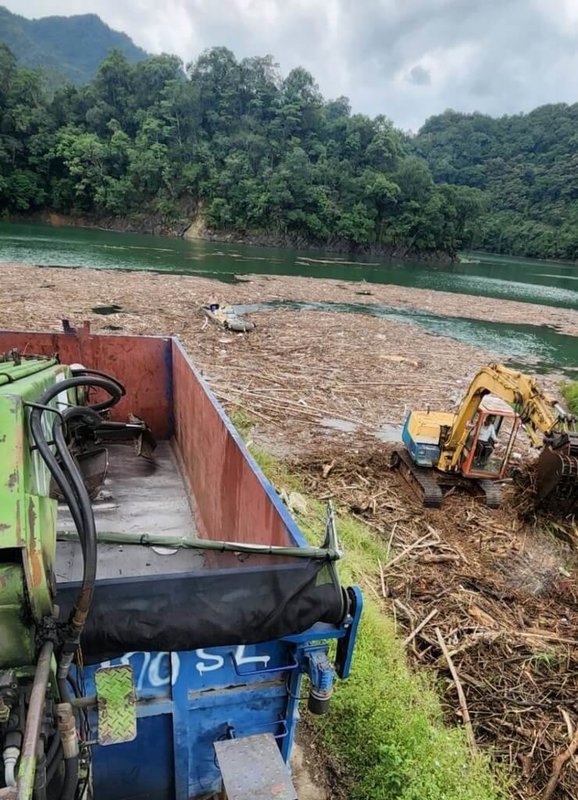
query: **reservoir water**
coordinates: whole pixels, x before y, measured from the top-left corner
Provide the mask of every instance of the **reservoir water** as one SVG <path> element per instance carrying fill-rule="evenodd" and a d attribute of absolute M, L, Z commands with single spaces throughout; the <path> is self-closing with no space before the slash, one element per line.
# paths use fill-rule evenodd
<path fill-rule="evenodd" d="M 471 253 L 458 264 L 437 264 L 407 260 L 388 260 L 376 257 L 352 257 L 314 251 L 246 246 L 81 228 L 54 227 L 42 224 L 0 223 L 0 263 L 17 261 L 46 266 L 150 271 L 203 276 L 229 282 L 250 273 L 350 280 L 445 291 L 473 296 L 521 301 L 528 304 L 527 318 L 514 325 L 448 317 L 410 309 L 404 310 L 375 306 L 330 304 L 323 309 L 380 314 L 492 350 L 514 361 L 541 366 L 544 370 L 559 369 L 578 375 L 578 338 L 561 334 L 547 326 L 532 326 L 531 305 L 538 304 L 578 310 L 578 265 L 572 264 Z"/>

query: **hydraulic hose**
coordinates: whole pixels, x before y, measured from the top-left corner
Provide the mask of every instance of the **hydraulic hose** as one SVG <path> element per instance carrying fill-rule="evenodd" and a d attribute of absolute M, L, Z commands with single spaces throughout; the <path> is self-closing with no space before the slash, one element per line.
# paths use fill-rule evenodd
<path fill-rule="evenodd" d="M 46 755 L 47 769 L 47 783 L 49 783 L 51 778 L 54 773 L 51 774 L 51 769 L 56 768 L 58 761 L 57 757 L 61 749 L 61 743 L 60 734 L 57 729 L 54 734 L 49 748 Z"/>
<path fill-rule="evenodd" d="M 68 700 L 66 678 L 90 608 L 96 577 L 97 547 L 95 523 L 89 496 L 77 466 L 68 449 L 63 429 L 66 421 L 75 416 L 81 417 L 89 424 L 97 425 L 101 420 L 97 412 L 106 410 L 119 401 L 124 393 L 124 386 L 114 379 L 85 372 L 55 384 L 41 396 L 38 406 L 33 404 L 30 419 L 31 432 L 40 454 L 61 491 L 70 510 L 80 541 L 83 557 L 83 575 L 82 584 L 69 619 L 70 631 L 62 649 L 57 677 L 62 701 Z M 54 440 L 61 464 L 57 459 L 45 438 L 42 423 L 42 415 L 49 409 L 48 405 L 54 398 L 70 389 L 82 386 L 94 386 L 104 389 L 110 396 L 107 400 L 87 406 L 68 408 L 63 411 L 54 408 L 55 419 L 52 426 Z"/>
<path fill-rule="evenodd" d="M 64 780 L 60 795 L 60 800 L 73 800 L 77 792 L 79 776 L 79 746 L 75 720 L 72 706 L 68 703 L 62 703 L 56 706 L 56 710 L 64 763 Z"/>
<path fill-rule="evenodd" d="M 66 390 L 70 388 L 81 386 L 92 386 L 103 389 L 109 393 L 111 397 L 98 403 L 92 404 L 88 404 L 83 408 L 89 408 L 96 411 L 102 411 L 112 407 L 126 394 L 125 388 L 119 381 L 105 373 L 96 372 L 89 370 L 83 370 L 72 377 L 56 384 L 47 391 L 43 397 L 50 394 L 50 399 Z"/>
<path fill-rule="evenodd" d="M 47 787 L 49 787 L 55 776 L 59 766 L 62 761 L 62 749 L 60 745 L 60 740 L 58 740 L 58 745 L 54 753 L 52 760 L 49 764 L 47 768 L 47 774 L 46 779 Z"/>
<path fill-rule="evenodd" d="M 71 388 L 85 385 L 96 386 L 104 389 L 111 395 L 109 399 L 83 408 L 84 412 L 91 410 L 96 412 L 106 410 L 119 401 L 125 392 L 124 387 L 117 380 L 94 375 L 87 374 L 74 377 L 55 384 L 46 391 L 41 397 L 38 405 L 32 407 L 30 419 L 31 430 L 36 446 L 60 489 L 70 510 L 82 544 L 84 540 L 82 526 L 82 517 L 79 505 L 71 489 L 70 484 L 45 439 L 41 421 L 45 410 L 39 406 L 48 406 L 51 400 L 55 397 Z M 54 408 L 54 414 L 61 414 L 58 410 Z M 76 464 L 73 470 L 77 471 Z"/>
<path fill-rule="evenodd" d="M 32 794 L 34 786 L 34 780 L 35 762 L 43 717 L 45 699 L 50 673 L 51 662 L 54 646 L 51 641 L 46 641 L 41 650 L 37 664 L 31 691 L 21 753 L 21 765 L 19 771 L 17 790 L 17 800 L 29 800 Z"/>
<path fill-rule="evenodd" d="M 74 800 L 79 778 L 79 759 L 77 755 L 76 757 L 67 759 L 64 760 L 65 770 L 64 782 L 61 791 L 60 800 Z"/>
<path fill-rule="evenodd" d="M 30 416 L 30 426 L 33 440 L 41 456 L 62 493 L 71 513 L 74 523 L 82 542 L 84 542 L 81 513 L 76 498 L 68 481 L 49 445 L 45 438 L 42 426 L 42 414 L 44 409 L 37 407 L 33 407 Z M 54 413 L 60 414 L 55 408 Z"/>
<path fill-rule="evenodd" d="M 83 368 L 76 368 L 71 367 L 72 376 L 97 376 L 108 380 L 117 386 L 122 396 L 126 394 L 125 386 L 113 376 L 105 371 L 95 369 Z"/>
<path fill-rule="evenodd" d="M 96 578 L 97 548 L 96 528 L 89 495 L 84 482 L 76 464 L 68 449 L 64 433 L 64 424 L 74 417 L 79 417 L 97 426 L 101 419 L 93 409 L 76 407 L 64 410 L 61 416 L 56 416 L 52 428 L 55 445 L 63 465 L 66 470 L 81 516 L 84 544 L 82 591 L 76 601 L 72 621 L 73 625 L 82 627 L 90 607 Z"/>
<path fill-rule="evenodd" d="M 30 418 L 31 431 L 36 445 L 49 470 L 60 489 L 70 510 L 82 544 L 84 540 L 82 518 L 82 513 L 77 499 L 70 483 L 45 439 L 42 427 L 42 415 L 46 409 L 41 406 L 47 406 L 54 397 L 72 388 L 84 385 L 97 386 L 106 390 L 112 396 L 107 400 L 90 406 L 82 407 L 84 414 L 91 411 L 97 412 L 109 408 L 121 399 L 124 393 L 124 388 L 117 380 L 96 376 L 92 377 L 88 374 L 84 376 L 80 375 L 58 383 L 49 388 L 41 397 L 38 406 L 33 406 Z M 74 474 L 78 472 L 76 465 L 72 461 Z M 63 416 L 58 410 L 54 409 L 54 414 Z"/>
<path fill-rule="evenodd" d="M 59 487 L 70 510 L 79 538 L 83 556 L 83 572 L 82 585 L 69 619 L 69 631 L 62 648 L 57 677 L 62 702 L 68 701 L 66 679 L 90 609 L 96 577 L 97 549 L 96 529 L 89 495 L 77 465 L 68 448 L 65 435 L 65 425 L 74 417 L 80 418 L 88 425 L 97 426 L 100 422 L 99 412 L 108 409 L 118 402 L 125 393 L 124 387 L 112 377 L 82 369 L 82 373 L 53 385 L 40 398 L 38 404 L 31 404 L 30 427 L 33 440 L 50 473 Z M 27 764 L 18 781 L 18 800 L 28 800 L 35 789 L 35 800 L 46 800 L 46 785 L 54 778 L 60 752 L 64 754 L 65 770 L 64 781 L 60 796 L 62 800 L 74 800 L 78 785 L 79 771 L 78 747 L 75 754 L 62 746 L 60 734 L 54 738 L 46 758 L 43 753 L 41 768 L 34 787 L 34 757 L 39 739 L 43 698 L 46 691 L 50 661 L 54 645 L 48 640 L 41 651 L 31 696 L 22 752 Z M 108 399 L 87 406 L 67 408 L 62 411 L 48 406 L 53 399 L 71 389 L 82 386 L 91 386 L 103 389 L 110 395 Z M 54 414 L 52 426 L 53 441 L 60 460 L 56 458 L 45 436 L 42 424 L 43 413 L 48 412 Z"/>
<path fill-rule="evenodd" d="M 86 375 L 77 375 L 54 384 L 42 395 L 39 401 L 39 405 L 46 405 L 55 397 L 65 392 L 69 389 L 81 386 L 92 386 L 104 389 L 112 396 L 106 400 L 94 404 L 90 404 L 82 407 L 98 411 L 106 410 L 116 404 L 122 397 L 125 393 L 124 387 L 115 379 L 87 373 Z"/>
<path fill-rule="evenodd" d="M 60 735 L 57 729 L 54 734 L 49 748 L 47 752 L 46 757 L 49 766 L 52 762 L 60 745 Z"/>

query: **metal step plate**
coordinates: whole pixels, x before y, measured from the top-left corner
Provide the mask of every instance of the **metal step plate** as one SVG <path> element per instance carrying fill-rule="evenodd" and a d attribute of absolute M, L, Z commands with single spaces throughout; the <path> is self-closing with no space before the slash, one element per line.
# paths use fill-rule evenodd
<path fill-rule="evenodd" d="M 223 781 L 223 800 L 297 800 L 297 794 L 291 779 L 290 772 L 282 757 L 273 735 L 269 733 L 215 742 L 214 746 Z"/>
<path fill-rule="evenodd" d="M 136 738 L 136 697 L 133 678 L 133 671 L 131 665 L 120 665 L 115 667 L 101 668 L 95 673 L 95 681 L 98 705 L 98 742 L 102 745 L 108 745 L 131 741 Z"/>

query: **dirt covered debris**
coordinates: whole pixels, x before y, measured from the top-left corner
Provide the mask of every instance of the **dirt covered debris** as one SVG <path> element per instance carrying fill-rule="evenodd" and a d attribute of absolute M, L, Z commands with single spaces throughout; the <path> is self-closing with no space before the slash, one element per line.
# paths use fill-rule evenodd
<path fill-rule="evenodd" d="M 539 526 L 524 523 L 512 509 L 513 496 L 506 496 L 502 510 L 489 510 L 467 494 L 455 493 L 446 499 L 443 509 L 424 509 L 403 480 L 388 469 L 388 454 L 382 445 L 367 446 L 357 452 L 335 446 L 295 463 L 295 468 L 305 476 L 306 489 L 322 498 L 330 497 L 373 529 L 375 535 L 387 542 L 390 558 L 380 565 L 370 590 L 394 618 L 414 664 L 438 671 L 444 691 L 447 717 L 462 724 L 465 714 L 436 633 L 438 627 L 457 673 L 477 746 L 490 749 L 497 761 L 509 764 L 517 780 L 512 794 L 522 799 L 541 795 L 552 776 L 556 758 L 566 750 L 578 729 L 578 585 L 575 577 L 576 553 L 570 546 Z M 578 768 L 573 762 L 560 771 L 552 798 L 578 797 Z M 569 539 L 577 533 L 570 521 L 564 526 Z"/>

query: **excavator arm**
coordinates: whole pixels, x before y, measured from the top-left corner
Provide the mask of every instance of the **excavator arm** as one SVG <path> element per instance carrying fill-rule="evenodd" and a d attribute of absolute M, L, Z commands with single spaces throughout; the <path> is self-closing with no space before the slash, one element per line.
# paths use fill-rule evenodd
<path fill-rule="evenodd" d="M 500 364 L 492 364 L 480 369 L 473 380 L 451 426 L 447 432 L 443 442 L 438 468 L 445 470 L 457 469 L 470 431 L 469 425 L 473 419 L 484 397 L 489 394 L 493 394 L 508 403 L 518 415 L 534 446 L 543 447 L 544 440 L 571 430 L 573 420 L 555 400 L 540 389 L 535 379 Z"/>

